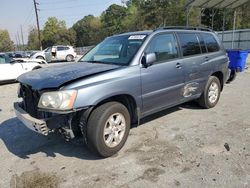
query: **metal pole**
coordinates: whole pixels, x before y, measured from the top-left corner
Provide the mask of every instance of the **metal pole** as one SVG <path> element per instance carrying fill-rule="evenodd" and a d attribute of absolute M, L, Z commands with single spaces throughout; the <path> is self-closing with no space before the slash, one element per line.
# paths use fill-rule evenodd
<path fill-rule="evenodd" d="M 222 33 L 222 43 L 224 43 L 224 39 L 225 25 L 225 18 L 226 20 L 225 8 L 223 11 L 223 20 Z"/>
<path fill-rule="evenodd" d="M 213 8 L 212 11 L 212 31 L 214 27 L 214 14 L 215 16 L 214 12 L 215 12 Z"/>
<path fill-rule="evenodd" d="M 186 12 L 186 27 L 190 26 L 189 25 L 189 7 L 187 7 Z"/>
<path fill-rule="evenodd" d="M 231 49 L 235 48 L 234 47 L 234 40 L 235 36 L 236 22 L 237 15 L 237 11 L 235 8 L 234 13 L 234 20 L 233 27 L 233 31 L 232 35 L 233 33 L 232 40 Z"/>
<path fill-rule="evenodd" d="M 35 9 L 36 18 L 38 33 L 38 38 L 39 42 L 40 50 L 42 50 L 41 40 L 40 31 L 39 21 L 38 14 L 37 10 L 38 12 L 37 7 L 38 2 L 37 4 L 36 0 L 33 0 Z"/>
<path fill-rule="evenodd" d="M 18 50 L 22 50 L 20 48 L 20 43 L 21 45 L 20 41 L 19 32 L 17 30 L 17 34 L 18 44 Z"/>
<path fill-rule="evenodd" d="M 21 27 L 21 36 L 23 49 L 24 51 L 24 40 L 23 35 L 22 24 Z"/>

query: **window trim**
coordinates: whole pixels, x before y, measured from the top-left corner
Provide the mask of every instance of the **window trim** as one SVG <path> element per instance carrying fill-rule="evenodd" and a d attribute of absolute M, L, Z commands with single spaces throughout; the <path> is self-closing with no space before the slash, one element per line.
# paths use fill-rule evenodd
<path fill-rule="evenodd" d="M 176 32 L 159 32 L 161 33 L 157 33 L 150 38 L 150 39 L 147 43 L 140 57 L 139 62 L 140 66 L 142 66 L 141 61 L 143 57 L 145 54 L 146 49 L 147 49 L 151 42 L 154 38 L 160 35 L 171 34 L 172 34 L 175 40 L 177 49 L 177 55 L 178 57 L 171 59 L 170 59 L 163 61 L 155 63 L 155 65 L 161 64 L 169 62 L 174 61 L 181 58 L 181 54 L 180 51 L 177 37 L 175 33 Z"/>
<path fill-rule="evenodd" d="M 208 52 L 207 46 L 204 39 L 202 35 L 202 33 L 197 33 L 197 35 L 199 42 L 201 50 L 201 54 L 207 54 Z M 203 40 L 206 51 L 207 52 L 202 52 L 201 42 L 200 38 L 201 39 Z"/>

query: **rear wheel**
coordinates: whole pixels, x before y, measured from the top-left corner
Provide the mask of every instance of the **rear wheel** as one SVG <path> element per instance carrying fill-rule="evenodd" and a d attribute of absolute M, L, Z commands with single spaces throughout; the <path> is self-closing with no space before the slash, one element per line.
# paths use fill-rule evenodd
<path fill-rule="evenodd" d="M 130 116 L 128 111 L 126 107 L 120 103 L 116 102 L 108 102 L 96 108 L 92 113 L 87 124 L 87 142 L 90 149 L 93 150 L 103 157 L 108 157 L 113 155 L 119 151 L 124 145 L 127 139 L 130 129 Z"/>
<path fill-rule="evenodd" d="M 69 62 L 73 61 L 74 57 L 71 55 L 67 55 L 66 57 L 66 61 Z"/>
<path fill-rule="evenodd" d="M 200 106 L 201 106 L 208 109 L 209 108 L 213 108 L 218 103 L 220 96 L 221 90 L 221 86 L 220 82 L 218 78 L 214 76 L 210 76 L 207 83 L 205 87 L 205 89 L 203 93 L 199 99 L 199 102 Z"/>

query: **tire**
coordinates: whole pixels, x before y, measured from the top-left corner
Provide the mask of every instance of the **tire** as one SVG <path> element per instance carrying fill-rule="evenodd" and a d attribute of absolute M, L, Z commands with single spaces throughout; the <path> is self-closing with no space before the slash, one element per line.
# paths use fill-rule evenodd
<path fill-rule="evenodd" d="M 96 108 L 91 114 L 87 123 L 87 144 L 90 149 L 95 152 L 99 155 L 103 157 L 109 157 L 117 153 L 124 145 L 126 141 L 129 134 L 130 128 L 130 115 L 126 107 L 120 103 L 116 102 L 108 102 Z M 113 129 L 110 122 L 115 122 L 117 120 L 120 124 L 114 124 Z M 119 115 L 121 121 L 113 118 L 118 118 Z M 103 134 L 105 129 L 107 134 Z M 119 139 L 116 143 L 115 138 Z"/>
<path fill-rule="evenodd" d="M 231 70 L 230 76 L 229 77 L 227 81 L 227 83 L 229 83 L 235 80 L 237 75 L 237 74 L 236 70 Z"/>
<path fill-rule="evenodd" d="M 219 100 L 221 91 L 221 86 L 220 82 L 218 78 L 214 76 L 210 76 L 206 85 L 203 93 L 200 97 L 198 101 L 200 106 L 207 109 L 215 107 Z M 208 93 L 211 91 L 211 94 Z"/>
<path fill-rule="evenodd" d="M 69 62 L 73 61 L 74 57 L 71 55 L 67 55 L 66 57 L 66 61 Z"/>
<path fill-rule="evenodd" d="M 36 59 L 40 59 L 45 60 L 45 58 L 41 56 L 37 56 L 39 57 L 36 57 Z"/>

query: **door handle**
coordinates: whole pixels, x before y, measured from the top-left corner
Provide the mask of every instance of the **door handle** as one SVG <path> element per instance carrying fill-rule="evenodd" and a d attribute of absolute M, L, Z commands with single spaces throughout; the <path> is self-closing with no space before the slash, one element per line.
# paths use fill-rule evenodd
<path fill-rule="evenodd" d="M 181 63 L 176 63 L 176 68 L 181 69 L 179 68 L 183 68 L 182 67 Z"/>
<path fill-rule="evenodd" d="M 205 61 L 209 61 L 209 57 L 205 57 Z"/>

